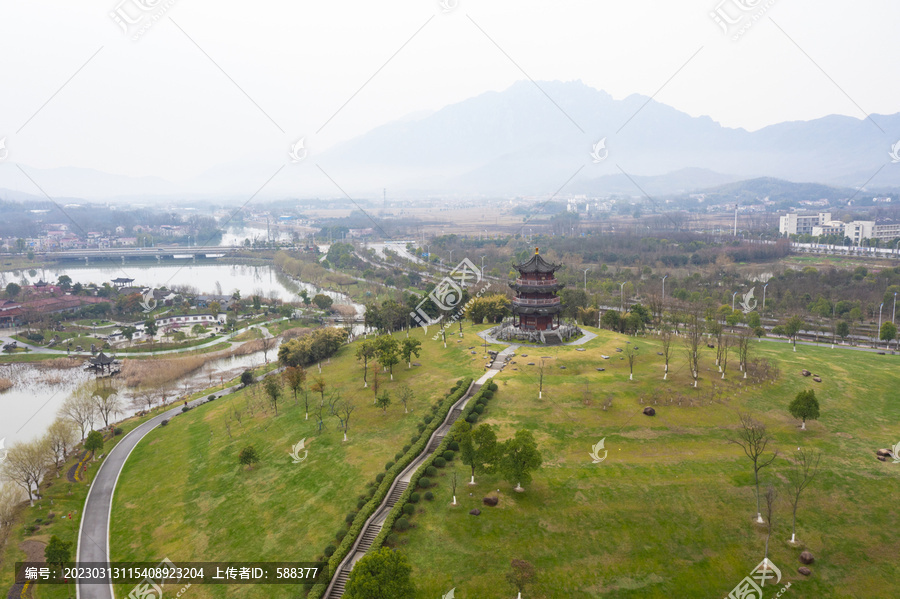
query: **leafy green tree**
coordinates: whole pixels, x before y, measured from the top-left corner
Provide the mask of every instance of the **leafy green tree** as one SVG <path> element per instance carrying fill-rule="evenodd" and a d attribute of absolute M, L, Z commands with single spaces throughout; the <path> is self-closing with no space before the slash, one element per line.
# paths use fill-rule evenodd
<path fill-rule="evenodd" d="M 218 301 L 214 301 L 209 303 L 208 307 L 213 318 L 216 319 L 221 310 L 221 305 Z"/>
<path fill-rule="evenodd" d="M 411 368 L 411 359 L 414 354 L 418 359 L 421 349 L 421 341 L 410 338 L 402 340 L 400 352 L 404 360 L 408 362 L 408 368 Z"/>
<path fill-rule="evenodd" d="M 247 466 L 252 470 L 253 464 L 259 462 L 259 454 L 253 446 L 245 446 L 240 452 L 238 458 L 240 464 Z"/>
<path fill-rule="evenodd" d="M 842 342 L 850 335 L 850 328 L 849 323 L 844 320 L 842 320 L 837 323 L 836 328 L 836 334 L 841 338 Z"/>
<path fill-rule="evenodd" d="M 276 417 L 277 415 L 277 404 L 282 392 L 281 386 L 275 377 L 269 377 L 265 378 L 264 389 L 274 410 Z"/>
<path fill-rule="evenodd" d="M 65 291 L 69 290 L 72 284 L 72 280 L 70 276 L 63 274 L 58 279 L 58 286 Z"/>
<path fill-rule="evenodd" d="M 460 449 L 462 463 L 471 467 L 471 484 L 475 483 L 475 473 L 492 472 L 497 463 L 498 447 L 496 434 L 491 427 L 485 424 L 481 425 L 471 430 L 460 425 L 457 436 Z"/>
<path fill-rule="evenodd" d="M 144 331 L 150 337 L 151 341 L 158 332 L 158 326 L 155 318 L 151 317 L 145 321 L 144 326 Z"/>
<path fill-rule="evenodd" d="M 761 318 L 758 312 L 754 311 L 747 315 L 747 325 L 752 329 L 754 329 L 761 326 Z"/>
<path fill-rule="evenodd" d="M 297 402 L 297 395 L 299 391 L 303 389 L 306 379 L 306 371 L 301 367 L 288 366 L 283 373 L 283 378 L 288 387 L 292 390 L 296 405 Z"/>
<path fill-rule="evenodd" d="M 366 554 L 355 565 L 350 574 L 344 595 L 344 599 L 415 599 L 415 588 L 411 580 L 412 569 L 404 553 L 384 547 L 378 551 Z"/>
<path fill-rule="evenodd" d="M 805 426 L 806 420 L 818 420 L 820 413 L 820 406 L 813 389 L 800 391 L 789 406 L 789 413 L 802 421 L 801 430 L 805 430 Z"/>
<path fill-rule="evenodd" d="M 58 566 L 62 568 L 64 564 L 70 561 L 71 557 L 71 542 L 63 541 L 53 534 L 45 548 L 44 553 L 46 561 L 49 566 Z"/>
<path fill-rule="evenodd" d="M 523 491 L 521 483 L 530 483 L 532 479 L 531 472 L 538 469 L 542 463 L 542 457 L 537 447 L 533 434 L 530 430 L 523 429 L 516 432 L 515 436 L 502 444 L 500 452 L 502 456 L 499 461 L 499 470 L 504 479 L 511 483 L 515 482 L 517 491 Z"/>
<path fill-rule="evenodd" d="M 331 307 L 333 303 L 333 299 L 331 297 L 324 294 L 317 294 L 312 300 L 320 310 L 327 310 Z"/>
<path fill-rule="evenodd" d="M 619 313 L 615 310 L 606 310 L 601 318 L 601 323 L 604 328 L 615 331 L 620 329 L 620 317 Z"/>
<path fill-rule="evenodd" d="M 121 329 L 121 334 L 125 337 L 130 341 L 132 340 L 137 331 L 136 327 L 130 326 L 126 326 Z"/>
<path fill-rule="evenodd" d="M 796 337 L 805 324 L 799 316 L 795 315 L 788 319 L 784 326 L 785 333 L 789 336 L 794 347 L 794 351 L 796 351 Z"/>
<path fill-rule="evenodd" d="M 6 287 L 6 292 L 7 296 L 11 299 L 16 297 L 21 291 L 21 287 L 17 284 L 13 282 L 9 282 Z"/>
<path fill-rule="evenodd" d="M 376 338 L 375 343 L 375 350 L 378 361 L 383 367 L 389 369 L 391 376 L 391 380 L 393 380 L 392 367 L 398 363 L 400 359 L 400 350 L 398 341 L 392 335 L 383 335 Z"/>
<path fill-rule="evenodd" d="M 84 449 L 92 452 L 92 457 L 96 455 L 97 452 L 103 449 L 104 443 L 103 435 L 98 431 L 92 430 L 87 436 L 84 442 Z"/>
<path fill-rule="evenodd" d="M 245 370 L 240 377 L 240 381 L 243 387 L 248 386 L 254 382 L 254 378 L 252 372 L 249 370 Z"/>
<path fill-rule="evenodd" d="M 381 395 L 377 397 L 375 405 L 380 408 L 386 413 L 386 409 L 391 405 L 391 399 L 389 394 L 387 391 L 383 391 Z"/>
<path fill-rule="evenodd" d="M 887 321 L 882 324 L 879 334 L 880 340 L 885 341 L 889 347 L 891 341 L 897 338 L 897 327 L 893 322 Z"/>

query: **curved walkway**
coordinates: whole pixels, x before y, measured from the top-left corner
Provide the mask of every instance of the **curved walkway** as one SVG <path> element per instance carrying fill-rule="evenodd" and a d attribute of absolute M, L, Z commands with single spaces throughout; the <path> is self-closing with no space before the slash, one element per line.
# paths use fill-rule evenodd
<path fill-rule="evenodd" d="M 248 326 L 212 340 L 206 343 L 182 348 L 143 352 L 134 352 L 109 350 L 109 353 L 121 358 L 155 356 L 184 353 L 207 348 L 223 343 L 229 343 L 233 346 L 243 342 L 231 341 L 234 337 L 254 328 L 261 329 L 267 338 L 273 337 L 266 327 L 286 319 L 284 318 L 274 320 Z M 5 336 L 0 336 L 0 344 L 15 342 L 20 347 L 29 349 L 29 354 L 49 354 L 62 356 L 87 358 L 91 356 L 91 352 L 70 352 L 31 345 Z"/>
<path fill-rule="evenodd" d="M 128 456 L 141 440 L 164 420 L 169 419 L 181 413 L 182 403 L 152 418 L 131 431 L 116 445 L 102 463 L 92 483 L 86 498 L 79 529 L 77 547 L 76 562 L 103 564 L 109 563 L 109 536 L 112 500 L 117 482 Z M 76 588 L 78 599 L 113 599 L 114 595 L 111 580 L 109 585 L 96 583 L 91 584 L 79 583 Z M 234 385 L 216 394 L 220 396 L 238 391 L 242 385 Z M 188 405 L 194 407 L 207 401 L 206 397 L 191 401 Z M 281 372 L 282 368 L 277 368 L 256 380 Z"/>

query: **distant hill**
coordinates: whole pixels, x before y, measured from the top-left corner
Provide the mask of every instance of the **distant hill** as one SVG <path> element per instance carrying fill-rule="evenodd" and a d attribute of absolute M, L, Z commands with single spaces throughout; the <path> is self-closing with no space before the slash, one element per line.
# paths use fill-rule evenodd
<path fill-rule="evenodd" d="M 261 197 L 293 197 L 306 194 L 340 195 L 340 191 L 316 168 L 316 164 L 355 197 L 380 196 L 384 187 L 395 197 L 435 194 L 494 197 L 525 194 L 572 193 L 598 194 L 619 193 L 642 194 L 636 183 L 650 194 L 677 194 L 749 179 L 770 178 L 850 188 L 900 186 L 900 164 L 892 164 L 888 152 L 900 136 L 900 115 L 873 115 L 868 119 L 832 115 L 815 120 L 780 123 L 754 132 L 722 126 L 706 116 L 694 117 L 640 94 L 618 100 L 579 81 L 534 83 L 523 80 L 500 92 L 488 92 L 437 110 L 390 122 L 321 153 L 312 152 L 301 167 L 283 169 L 264 188 Z M 155 177 L 133 178 L 77 168 L 48 169 L 38 173 L 49 194 L 91 198 L 170 197 L 181 194 L 247 197 L 271 176 L 277 166 L 245 159 L 211 169 L 192 180 L 175 183 Z M 13 168 L 0 168 L 0 187 L 32 191 L 29 183 Z M 609 155 L 595 164 L 591 156 L 592 146 L 603 138 Z"/>

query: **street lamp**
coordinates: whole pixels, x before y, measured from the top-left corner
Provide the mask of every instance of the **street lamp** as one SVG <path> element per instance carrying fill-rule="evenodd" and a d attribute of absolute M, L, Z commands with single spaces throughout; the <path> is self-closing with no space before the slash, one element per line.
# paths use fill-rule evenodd
<path fill-rule="evenodd" d="M 735 309 L 735 298 L 738 292 L 734 292 L 733 294 L 732 301 L 732 313 Z"/>
<path fill-rule="evenodd" d="M 896 302 L 897 294 L 895 291 L 893 299 L 892 318 L 892 324 L 895 324 L 896 306 Z"/>
<path fill-rule="evenodd" d="M 483 277 L 484 269 L 484 260 L 486 256 L 481 256 L 481 267 L 482 275 Z"/>
<path fill-rule="evenodd" d="M 769 283 L 766 283 L 764 286 L 764 290 L 763 305 L 762 309 L 763 311 L 765 310 L 766 298 L 766 290 Z"/>
<path fill-rule="evenodd" d="M 623 313 L 624 311 L 624 288 L 625 282 L 624 282 L 620 284 L 621 298 L 621 306 Z"/>
<path fill-rule="evenodd" d="M 665 297 L 665 282 L 667 278 L 670 275 L 665 275 L 662 279 L 662 297 L 663 301 Z"/>
<path fill-rule="evenodd" d="M 452 263 L 452 255 L 454 250 L 449 250 L 449 262 Z"/>
<path fill-rule="evenodd" d="M 584 289 L 586 292 L 586 273 L 593 269 L 589 268 L 586 268 L 588 269 L 583 269 L 584 277 Z"/>
<path fill-rule="evenodd" d="M 883 301 L 880 305 L 879 312 L 879 316 L 878 327 L 876 331 L 876 346 L 878 340 L 880 336 L 881 325 L 882 319 L 882 309 L 884 304 Z"/>

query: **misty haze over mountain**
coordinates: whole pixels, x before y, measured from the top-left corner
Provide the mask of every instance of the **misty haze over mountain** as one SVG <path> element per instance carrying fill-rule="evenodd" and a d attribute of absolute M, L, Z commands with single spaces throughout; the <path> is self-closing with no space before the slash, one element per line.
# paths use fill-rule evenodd
<path fill-rule="evenodd" d="M 50 196 L 113 200 L 147 200 L 183 195 L 245 200 L 271 178 L 259 197 L 300 197 L 341 195 L 335 183 L 352 195 L 380 196 L 382 187 L 393 197 L 418 195 L 538 195 L 556 192 L 598 195 L 610 193 L 641 194 L 631 179 L 641 178 L 641 189 L 654 194 L 686 192 L 758 176 L 855 188 L 866 185 L 872 189 L 900 185 L 900 164 L 891 163 L 890 150 L 900 137 L 900 115 L 873 115 L 868 119 L 838 116 L 772 125 L 754 132 L 724 127 L 707 117 L 693 117 L 640 94 L 618 100 L 579 81 L 534 83 L 522 80 L 501 92 L 488 92 L 430 113 L 425 111 L 381 126 L 319 154 L 312 147 L 303 162 L 291 163 L 286 147 L 284 168 L 272 177 L 281 164 L 247 163 L 224 164 L 190 180 L 175 182 L 156 177 L 128 177 L 79 168 L 34 169 L 20 165 Z M 0 167 L 0 188 L 41 195 L 13 164 Z M 608 156 L 596 164 L 590 154 L 595 143 L 604 138 Z"/>

